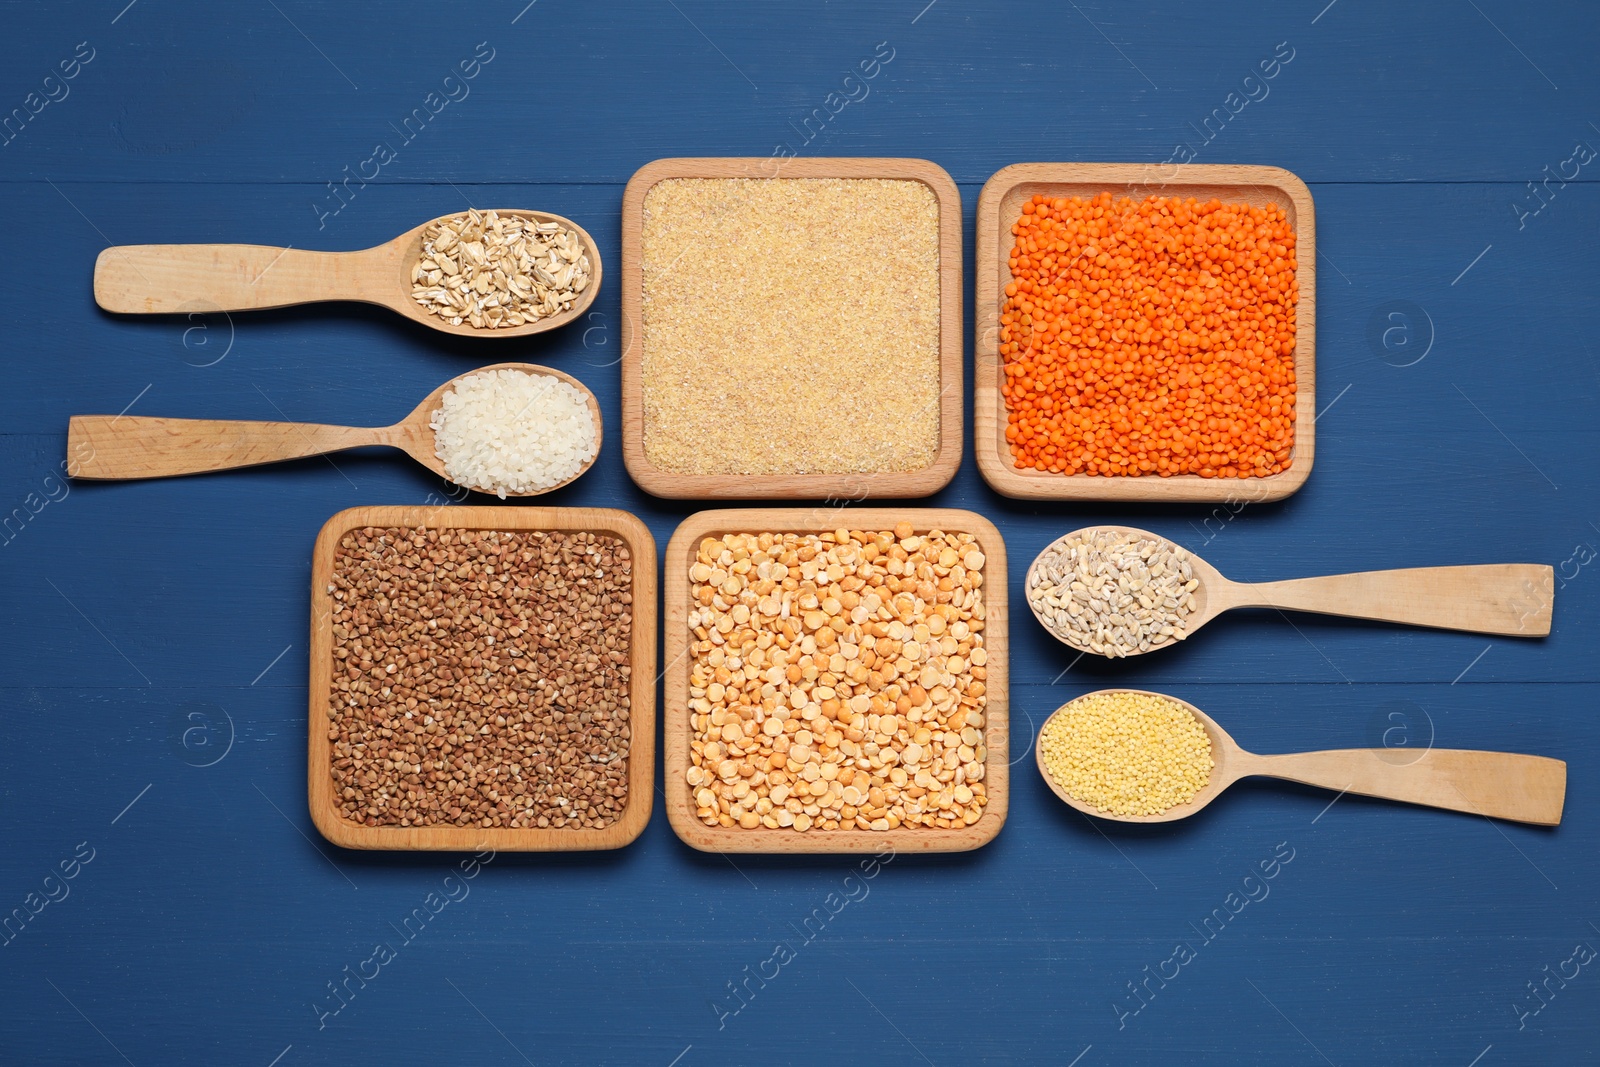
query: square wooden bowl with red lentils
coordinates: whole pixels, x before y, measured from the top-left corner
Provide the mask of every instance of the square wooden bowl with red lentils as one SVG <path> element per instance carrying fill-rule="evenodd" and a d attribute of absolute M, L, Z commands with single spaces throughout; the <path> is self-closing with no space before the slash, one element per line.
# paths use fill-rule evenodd
<path fill-rule="evenodd" d="M 653 537 L 635 516 L 611 509 L 473 506 L 352 508 L 330 518 L 317 539 L 312 566 L 308 792 L 313 823 L 333 844 L 356 849 L 554 851 L 611 849 L 631 843 L 644 828 L 652 808 L 655 747 L 656 559 Z"/>
<path fill-rule="evenodd" d="M 993 489 L 1012 498 L 1257 502 L 1285 498 L 1304 484 L 1313 464 L 1315 408 L 1315 223 L 1311 193 L 1300 179 L 1282 168 L 1244 165 L 1025 163 L 1003 168 L 986 183 L 977 208 L 975 450 L 981 473 Z"/>
<path fill-rule="evenodd" d="M 976 513 L 945 509 L 817 509 L 746 509 L 699 512 L 680 524 L 665 554 L 665 795 L 669 821 L 681 840 L 702 851 L 737 853 L 854 853 L 963 851 L 983 846 L 1001 830 L 1008 810 L 1007 579 L 1005 549 L 997 528 Z"/>

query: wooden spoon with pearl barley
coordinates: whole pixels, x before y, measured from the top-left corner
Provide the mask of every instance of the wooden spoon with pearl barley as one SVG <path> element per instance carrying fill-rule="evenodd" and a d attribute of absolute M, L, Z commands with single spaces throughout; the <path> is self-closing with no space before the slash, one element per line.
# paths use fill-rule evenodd
<path fill-rule="evenodd" d="M 375 445 L 398 448 L 442 478 L 449 480 L 437 451 L 431 421 L 446 395 L 463 378 L 486 371 L 509 369 L 558 379 L 575 387 L 585 398 L 595 428 L 595 452 L 572 477 L 533 493 L 506 493 L 510 496 L 537 496 L 569 484 L 588 470 L 597 459 L 603 428 L 598 399 L 581 381 L 561 371 L 533 364 L 505 363 L 484 367 L 454 378 L 435 389 L 404 420 L 390 426 L 369 428 L 307 423 L 212 420 L 126 416 L 73 416 L 69 423 L 68 474 L 83 479 L 132 479 L 171 476 L 238 468 Z M 497 493 L 493 488 L 467 486 L 485 493 Z"/>
<path fill-rule="evenodd" d="M 600 288 L 602 272 L 598 247 L 587 231 L 563 216 L 535 211 L 496 208 L 498 214 L 556 223 L 576 233 L 590 261 L 590 280 L 569 310 L 519 326 L 484 328 L 454 324 L 423 309 L 413 297 L 412 268 L 420 261 L 424 233 L 436 223 L 458 217 L 460 212 L 431 220 L 379 246 L 351 252 L 326 252 L 243 244 L 137 245 L 105 248 L 95 262 L 94 288 L 97 304 L 106 311 L 136 314 L 193 314 L 266 309 L 323 301 L 354 301 L 381 305 L 425 326 L 459 336 L 508 338 L 527 336 L 558 328 L 577 319 L 590 307 Z"/>
<path fill-rule="evenodd" d="M 1552 566 L 1532 564 L 1497 564 L 1380 570 L 1273 582 L 1249 583 L 1231 581 L 1208 563 L 1191 552 L 1186 557 L 1199 584 L 1194 593 L 1195 605 L 1184 621 L 1187 637 L 1225 611 L 1238 608 L 1266 607 L 1437 628 L 1522 637 L 1544 637 L 1550 633 L 1554 586 Z M 1071 532 L 1059 540 L 1099 531 L 1151 540 L 1170 550 L 1179 547 L 1158 535 L 1132 527 L 1102 526 Z M 1061 642 L 1081 651 L 1093 651 L 1052 626 L 1033 608 L 1042 625 Z M 1052 542 L 1029 567 L 1024 588 L 1032 590 L 1035 570 L 1055 546 Z M 1134 647 L 1118 655 L 1141 654 Z M 1148 651 L 1177 643 L 1169 641 Z"/>
<path fill-rule="evenodd" d="M 1191 800 L 1155 815 L 1136 816 L 1107 813 L 1071 796 L 1052 778 L 1040 745 L 1036 745 L 1036 761 L 1048 787 L 1065 803 L 1088 815 L 1125 822 L 1170 822 L 1196 814 L 1239 779 L 1254 776 L 1272 777 L 1333 790 L 1541 825 L 1558 826 L 1563 812 L 1567 763 L 1547 757 L 1491 751 L 1428 749 L 1417 755 L 1415 749 L 1377 748 L 1318 751 L 1264 756 L 1244 750 L 1212 719 L 1187 701 L 1137 690 L 1105 690 L 1100 693 L 1140 693 L 1176 703 L 1194 715 L 1209 735 L 1213 764 L 1208 784 Z M 1070 702 L 1051 715 L 1052 719 L 1070 707 Z"/>

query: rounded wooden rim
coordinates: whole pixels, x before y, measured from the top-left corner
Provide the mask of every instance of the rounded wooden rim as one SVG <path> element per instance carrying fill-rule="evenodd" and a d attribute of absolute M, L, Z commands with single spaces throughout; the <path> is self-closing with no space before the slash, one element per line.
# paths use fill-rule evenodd
<path fill-rule="evenodd" d="M 1196 590 L 1196 609 L 1190 613 L 1186 638 L 1210 621 L 1214 615 L 1212 595 L 1226 580 L 1219 571 L 1192 551 L 1165 536 L 1139 528 L 1117 524 L 1097 524 L 1070 531 L 1051 540 L 1036 556 L 1024 573 L 1023 593 L 1030 612 L 1049 635 L 1067 647 L 1083 653 L 1101 655 L 1084 646 L 1077 645 L 1057 633 L 1038 612 L 1029 593 L 1032 587 L 1032 576 L 1044 555 L 1066 538 L 1089 531 L 1119 531 L 1162 542 L 1188 552 L 1193 571 L 1200 584 Z M 1109 659 L 1120 659 L 1149 654 L 1176 646 L 1177 641 L 1159 648 L 1153 648 L 1145 652 L 1134 651 L 1125 657 L 1105 657 Z"/>
<path fill-rule="evenodd" d="M 1232 502 L 1236 497 L 1255 503 L 1284 499 L 1300 489 L 1312 472 L 1315 456 L 1316 373 L 1316 219 L 1312 194 L 1301 178 L 1280 167 L 1233 164 L 1071 163 L 1032 162 L 1007 165 L 991 176 L 981 191 L 976 216 L 975 293 L 974 451 L 982 477 L 995 491 L 1012 498 L 1048 500 Z M 1295 366 L 1299 384 L 1291 467 L 1267 478 L 1209 479 L 1190 474 L 1173 476 L 1103 477 L 1021 470 L 1015 466 L 1003 437 L 1007 413 L 1000 387 L 1003 378 L 998 343 L 1001 293 L 1010 276 L 1004 253 L 1013 219 L 1002 217 L 1001 208 L 1012 194 L 1028 186 L 1048 187 L 1055 195 L 1083 195 L 1103 191 L 1132 196 L 1163 188 L 1169 195 L 1232 196 L 1242 189 L 1290 205 L 1303 258 Z"/>
<path fill-rule="evenodd" d="M 1057 708 L 1041 725 L 1035 737 L 1035 763 L 1046 785 L 1055 796 L 1074 809 L 1096 818 L 1129 823 L 1153 823 L 1170 822 L 1189 817 L 1208 805 L 1238 777 L 1228 770 L 1229 759 L 1242 751 L 1230 735 L 1205 713 L 1189 702 L 1167 694 L 1125 687 L 1115 687 L 1082 694 Z M 1155 696 L 1181 705 L 1197 718 L 1206 731 L 1211 744 L 1213 764 L 1207 785 L 1190 801 L 1175 806 L 1157 815 L 1140 816 L 1109 813 L 1072 797 L 1053 778 L 1045 762 L 1039 742 L 1048 724 L 1071 704 L 1084 697 L 1120 693 Z"/>
<path fill-rule="evenodd" d="M 1008 816 L 1010 799 L 1009 590 L 1004 539 L 992 522 L 977 513 L 961 509 L 803 508 L 718 509 L 699 511 L 682 520 L 669 542 L 663 560 L 663 728 L 664 800 L 670 826 L 686 845 L 705 852 L 749 854 L 829 854 L 897 852 L 958 852 L 983 847 L 1000 832 Z M 933 528 L 974 534 L 986 556 L 983 587 L 988 604 L 986 617 L 988 661 L 985 781 L 989 787 L 990 805 L 976 824 L 958 829 L 915 827 L 881 831 L 850 829 L 800 833 L 784 830 L 707 827 L 695 817 L 691 788 L 685 777 L 690 760 L 689 661 L 689 565 L 702 537 L 731 532 L 824 532 L 844 523 L 853 529 L 889 529 L 903 520 L 922 532 Z"/>
<path fill-rule="evenodd" d="M 656 544 L 645 523 L 630 513 L 610 508 L 427 504 L 407 506 L 366 506 L 342 510 L 323 524 L 311 558 L 309 719 L 310 731 L 307 752 L 307 797 L 313 823 L 325 839 L 342 848 L 395 851 L 584 851 L 618 849 L 635 841 L 646 828 L 654 806 L 657 714 L 654 684 L 630 685 L 628 700 L 632 725 L 627 771 L 628 799 L 619 820 L 600 829 L 454 826 L 369 826 L 344 819 L 332 794 L 331 743 L 325 730 L 333 661 L 330 580 L 337 543 L 345 534 L 364 525 L 514 531 L 584 531 L 609 533 L 625 542 L 633 556 L 633 632 L 628 646 L 636 678 L 656 677 L 658 626 Z"/>
<path fill-rule="evenodd" d="M 962 214 L 959 190 L 946 170 L 926 159 L 892 157 L 734 157 L 666 157 L 645 164 L 631 176 L 623 195 L 620 287 L 623 459 L 633 482 L 655 497 L 696 501 L 765 499 L 775 501 L 913 499 L 930 496 L 947 486 L 958 472 L 965 443 L 963 416 L 965 311 L 963 296 Z M 657 183 L 679 179 L 861 178 L 917 181 L 931 190 L 939 204 L 939 442 L 931 463 L 915 471 L 893 472 L 740 475 L 672 473 L 655 467 L 644 452 L 643 361 L 643 273 L 642 236 L 644 201 Z"/>
<path fill-rule="evenodd" d="M 485 208 L 476 210 L 558 223 L 574 231 L 584 245 L 591 262 L 591 281 L 569 311 L 522 326 L 491 329 L 478 328 L 467 324 L 454 325 L 435 315 L 425 313 L 411 297 L 410 271 L 419 256 L 423 232 L 438 221 L 459 217 L 466 212 L 453 212 L 433 218 L 397 238 L 394 243 L 398 250 L 399 292 L 393 307 L 407 317 L 435 329 L 458 336 L 481 338 L 526 337 L 564 326 L 581 317 L 593 303 L 602 285 L 603 265 L 598 246 L 586 229 L 565 216 L 539 210 L 510 208 Z"/>
<path fill-rule="evenodd" d="M 546 366 L 519 362 L 507 362 L 480 367 L 451 378 L 431 392 L 406 419 L 432 445 L 434 432 L 430 424 L 433 413 L 441 406 L 443 397 L 459 380 L 481 372 L 506 369 L 553 377 L 572 385 L 584 395 L 595 427 L 595 452 L 579 470 L 569 478 L 547 488 L 528 493 L 506 493 L 506 498 L 523 498 L 541 496 L 570 484 L 589 471 L 597 460 L 603 443 L 604 427 L 601 410 L 596 396 L 582 381 L 566 372 Z M 429 447 L 425 456 L 413 453 L 413 457 L 440 476 L 449 480 L 434 447 Z M 475 486 L 462 486 L 472 491 L 498 497 L 498 492 Z"/>

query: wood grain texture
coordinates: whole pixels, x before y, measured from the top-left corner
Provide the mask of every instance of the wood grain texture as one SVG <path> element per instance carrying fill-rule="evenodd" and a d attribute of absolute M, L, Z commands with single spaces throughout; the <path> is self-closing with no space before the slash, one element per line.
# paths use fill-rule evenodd
<path fill-rule="evenodd" d="M 424 851 L 493 849 L 497 851 L 588 851 L 620 848 L 635 840 L 647 824 L 653 804 L 655 753 L 655 686 L 639 680 L 655 678 L 657 639 L 655 543 L 644 523 L 626 512 L 602 508 L 367 506 L 348 509 L 330 518 L 317 538 L 312 560 L 309 708 L 308 801 L 313 822 L 327 840 L 344 848 Z M 332 600 L 328 590 L 339 540 L 346 532 L 368 526 L 528 531 L 581 531 L 610 534 L 624 541 L 631 551 L 633 607 L 630 647 L 631 685 L 629 695 L 631 738 L 628 759 L 627 802 L 622 816 L 613 825 L 599 829 L 362 826 L 345 819 L 339 810 L 331 776 L 332 747 L 327 728 L 333 664 Z"/>
<path fill-rule="evenodd" d="M 390 426 L 369 428 L 290 422 L 262 422 L 129 416 L 73 416 L 69 423 L 66 470 L 74 479 L 117 480 L 174 476 L 245 467 L 325 454 L 374 444 L 401 449 L 437 476 L 446 477 L 444 461 L 438 456 L 431 420 L 462 375 L 437 387 L 404 419 Z M 533 493 L 506 493 L 508 497 L 538 496 L 561 488 L 585 474 L 597 460 L 603 436 L 603 419 L 597 398 L 578 378 L 554 368 L 522 363 L 500 363 L 468 373 L 508 369 L 557 378 L 578 390 L 584 397 L 594 423 L 596 452 L 574 475 L 556 484 Z"/>
<path fill-rule="evenodd" d="M 1554 569 L 1544 564 L 1489 564 L 1372 571 L 1263 583 L 1228 583 L 1208 596 L 1208 617 L 1235 607 L 1265 607 L 1392 622 L 1409 625 L 1510 636 L 1541 637 L 1549 635 L 1555 595 Z"/>
<path fill-rule="evenodd" d="M 994 490 L 1012 498 L 1153 502 L 1273 501 L 1291 495 L 1305 483 L 1314 461 L 1316 290 L 1316 231 L 1311 192 L 1297 176 L 1279 167 L 1220 164 L 1020 163 L 1003 168 L 989 179 L 980 195 L 976 226 L 974 450 L 982 476 Z M 1013 278 L 1008 263 L 1012 224 L 1020 217 L 1022 204 L 1036 194 L 1088 197 L 1105 191 L 1138 199 L 1159 194 L 1258 205 L 1273 203 L 1284 209 L 1297 237 L 1299 300 L 1297 307 L 1295 365 L 1297 378 L 1295 438 L 1288 470 L 1260 479 L 1207 479 L 1197 475 L 1114 477 L 1057 474 L 1017 469 L 1005 437 L 1004 362 L 999 350 L 1002 293 Z"/>
<path fill-rule="evenodd" d="M 419 260 L 425 231 L 436 222 L 459 213 L 430 220 L 380 245 L 352 252 L 323 252 L 245 244 L 158 244 L 108 247 L 100 253 L 95 263 L 94 291 L 97 304 L 106 311 L 131 314 L 204 314 L 222 311 L 262 310 L 323 301 L 357 301 L 386 307 L 417 323 L 460 337 L 491 338 L 525 337 L 556 329 L 583 316 L 600 292 L 603 270 L 599 248 L 586 230 L 563 216 L 522 209 L 496 209 L 500 213 L 560 224 L 576 232 L 588 253 L 592 269 L 591 280 L 569 310 L 525 325 L 494 329 L 452 324 L 439 316 L 427 313 L 412 297 L 411 270 Z"/>
<path fill-rule="evenodd" d="M 404 447 L 394 433 L 406 426 L 375 428 L 353 427 L 310 423 L 166 418 L 155 416 L 123 416 L 85 415 L 70 418 L 67 445 L 72 477 L 90 480 L 122 480 L 177 476 L 272 463 L 373 445 Z M 422 443 L 431 451 L 432 435 L 430 430 Z"/>
<path fill-rule="evenodd" d="M 1367 748 L 1255 756 L 1239 762 L 1239 777 L 1251 775 L 1272 777 L 1330 789 L 1536 825 L 1553 826 L 1560 824 L 1565 798 L 1567 765 L 1562 761 L 1533 754 L 1429 748 L 1412 762 L 1391 748 Z"/>
<path fill-rule="evenodd" d="M 1104 812 L 1072 796 L 1052 778 L 1042 749 L 1035 748 L 1035 761 L 1048 788 L 1061 800 L 1086 814 L 1122 822 L 1163 823 L 1192 817 L 1241 779 L 1253 776 L 1273 777 L 1327 789 L 1545 826 L 1559 825 L 1565 800 L 1566 763 L 1547 757 L 1498 752 L 1447 749 L 1365 748 L 1262 755 L 1243 750 L 1211 717 L 1189 702 L 1163 694 L 1126 689 L 1098 691 L 1102 693 L 1126 692 L 1154 696 L 1182 705 L 1203 725 L 1209 737 L 1214 765 L 1207 783 L 1193 799 L 1154 815 L 1121 815 Z M 1050 716 L 1062 714 L 1069 702 Z"/>
<path fill-rule="evenodd" d="M 949 484 L 960 464 L 963 442 L 962 214 L 959 193 L 946 171 L 926 160 L 889 158 L 674 158 L 657 160 L 639 169 L 628 182 L 623 196 L 621 312 L 622 433 L 624 461 L 633 480 L 646 491 L 667 499 L 833 499 L 857 501 L 873 498 L 910 498 L 930 495 Z M 908 472 L 766 475 L 712 475 L 671 473 L 654 467 L 644 449 L 642 225 L 644 201 L 652 186 L 666 178 L 801 178 L 901 179 L 921 182 L 932 191 L 939 205 L 939 359 L 940 365 L 939 444 L 933 461 L 923 469 Z M 774 314 L 799 315 L 800 309 L 774 308 Z"/>
<path fill-rule="evenodd" d="M 967 851 L 988 844 L 1001 830 L 1009 809 L 1009 718 L 1007 573 L 1004 541 L 992 523 L 975 513 L 953 509 L 794 509 L 762 508 L 701 511 L 686 518 L 671 537 L 664 560 L 664 760 L 666 813 L 673 829 L 684 842 L 701 851 L 732 853 L 877 853 L 892 849 L 894 853 Z M 841 528 L 870 531 L 891 529 L 900 522 L 910 522 L 919 534 L 934 529 L 973 534 L 984 554 L 985 646 L 988 652 L 987 705 L 984 731 L 989 804 L 976 824 L 958 829 L 903 828 L 882 832 L 857 830 L 807 831 L 707 827 L 696 818 L 691 787 L 686 778 L 693 735 L 688 709 L 690 568 L 702 539 L 720 534 L 775 532 L 819 533 Z"/>

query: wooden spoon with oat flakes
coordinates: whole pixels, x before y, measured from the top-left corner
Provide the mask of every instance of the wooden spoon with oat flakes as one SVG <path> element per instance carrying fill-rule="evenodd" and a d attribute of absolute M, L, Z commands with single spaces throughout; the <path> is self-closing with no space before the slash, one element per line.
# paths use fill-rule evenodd
<path fill-rule="evenodd" d="M 354 301 L 382 305 L 414 321 L 457 336 L 522 337 L 560 327 L 583 315 L 601 288 L 602 267 L 597 245 L 585 230 L 565 217 L 537 210 L 472 211 L 436 218 L 376 247 L 351 252 L 322 252 L 244 244 L 142 245 L 109 247 L 97 257 L 94 280 L 96 302 L 106 311 L 135 314 L 193 314 L 266 309 L 323 301 Z"/>

